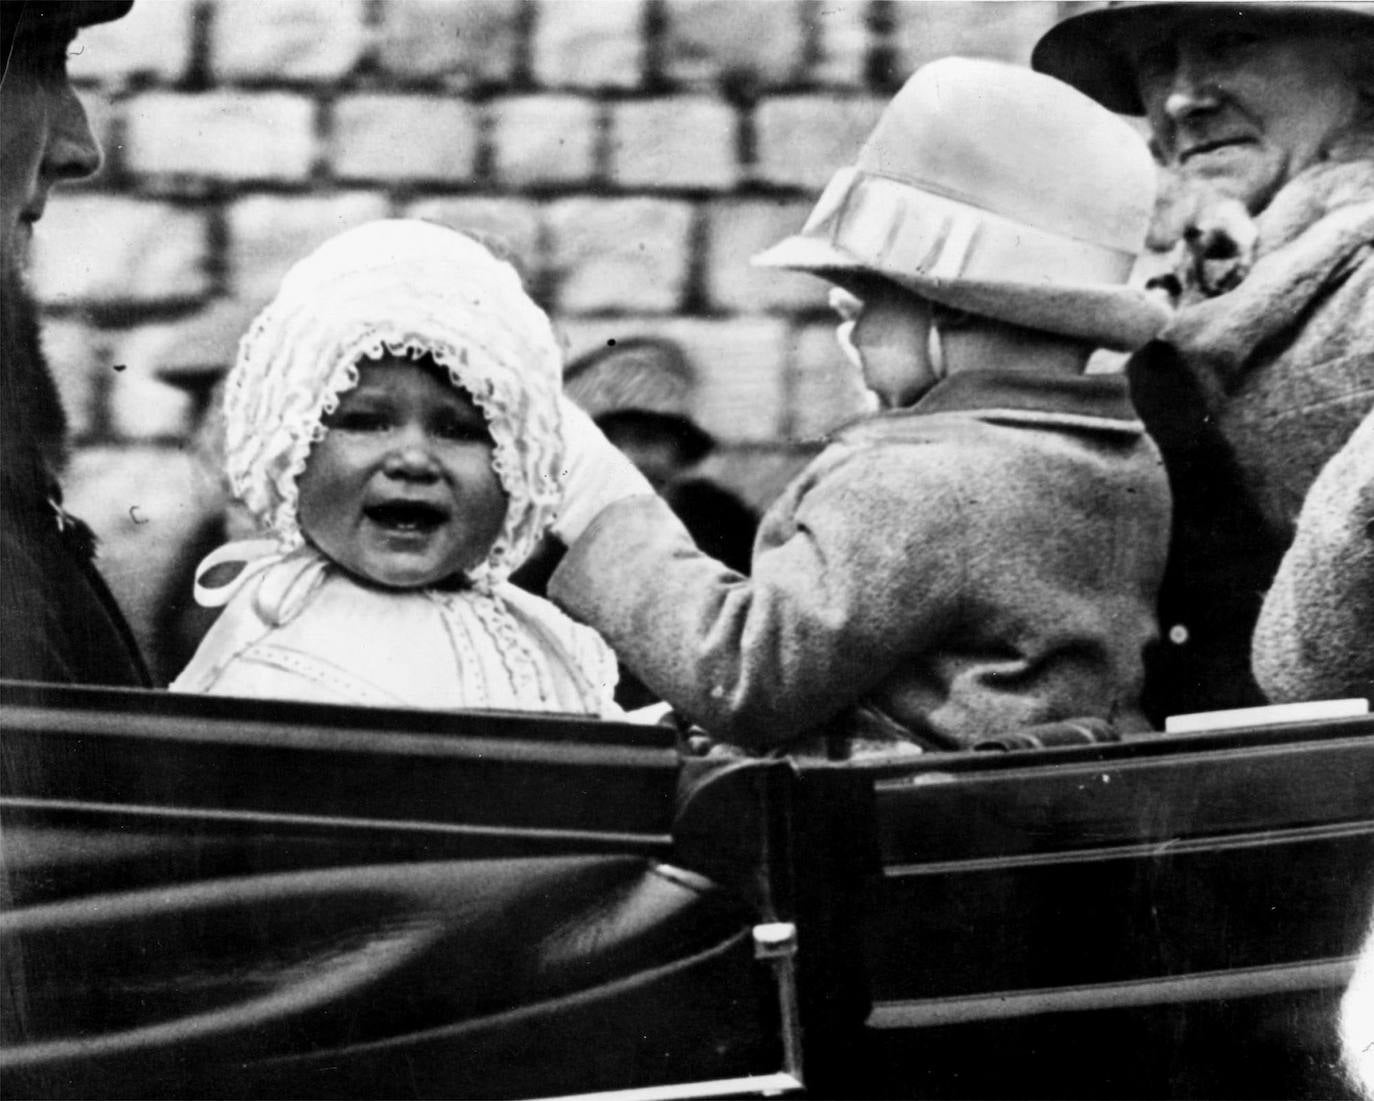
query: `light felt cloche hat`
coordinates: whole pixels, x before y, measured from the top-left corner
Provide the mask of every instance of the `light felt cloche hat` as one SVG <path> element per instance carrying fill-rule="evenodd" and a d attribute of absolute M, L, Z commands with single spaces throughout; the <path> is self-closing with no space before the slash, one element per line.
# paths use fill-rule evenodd
<path fill-rule="evenodd" d="M 808 271 L 841 281 L 845 272 L 878 274 L 933 301 L 1015 324 L 1079 338 L 1099 346 L 1130 350 L 1152 339 L 1168 319 L 1166 308 L 1126 283 L 1146 235 L 1154 203 L 1156 170 L 1143 139 L 1130 125 L 1062 82 L 1019 67 L 985 60 L 946 58 L 922 67 L 892 99 L 853 165 L 836 173 L 801 231 L 755 258 L 757 265 Z"/>

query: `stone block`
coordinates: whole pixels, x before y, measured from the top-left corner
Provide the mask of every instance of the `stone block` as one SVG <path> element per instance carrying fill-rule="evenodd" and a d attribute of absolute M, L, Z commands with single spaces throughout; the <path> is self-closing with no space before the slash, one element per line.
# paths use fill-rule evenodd
<path fill-rule="evenodd" d="M 490 197 L 425 198 L 412 204 L 405 210 L 405 216 L 429 220 L 462 231 L 472 233 L 489 242 L 498 251 L 504 252 L 528 283 L 542 268 L 543 260 L 540 244 L 540 217 L 538 205 L 530 201 L 512 198 Z"/>
<path fill-rule="evenodd" d="M 644 19 L 644 0 L 559 0 L 538 6 L 531 49 L 533 74 L 540 85 L 551 88 L 631 88 L 640 84 L 644 63 L 643 27 Z"/>
<path fill-rule="evenodd" d="M 688 203 L 640 198 L 606 200 L 575 198 L 552 203 L 547 213 L 552 254 L 551 263 L 558 277 L 557 299 L 559 311 L 572 314 L 602 312 L 671 312 L 681 306 L 689 273 L 689 251 L 693 212 Z"/>
<path fill-rule="evenodd" d="M 611 118 L 611 176 L 615 183 L 626 188 L 696 188 L 724 190 L 734 187 L 739 173 L 736 156 L 737 117 L 733 108 L 722 100 L 704 97 L 674 97 L 624 102 L 613 107 Z"/>
<path fill-rule="evenodd" d="M 105 342 L 101 333 L 81 321 L 64 318 L 52 318 L 43 320 L 41 334 L 43 349 L 65 411 L 72 438 L 80 439 L 93 431 L 99 390 L 96 377 L 102 369 L 108 369 Z"/>
<path fill-rule="evenodd" d="M 190 435 L 195 426 L 197 407 L 193 394 L 164 380 L 137 359 L 131 363 L 121 362 L 106 396 L 109 431 L 120 440 L 149 441 L 184 438 Z"/>
<path fill-rule="evenodd" d="M 75 43 L 67 70 L 76 82 L 94 81 L 117 83 L 132 77 L 148 77 L 169 82 L 177 81 L 187 72 L 191 59 L 196 0 L 156 0 L 137 4 L 120 20 L 83 29 Z"/>
<path fill-rule="evenodd" d="M 335 104 L 333 137 L 330 143 L 333 172 L 339 179 L 360 180 L 409 181 L 413 180 L 470 182 L 475 168 L 479 139 L 477 110 L 462 100 L 429 95 L 365 95 L 348 96 Z"/>
<path fill-rule="evenodd" d="M 386 196 L 365 191 L 325 196 L 280 197 L 269 195 L 251 195 L 232 204 L 227 211 L 229 283 L 235 296 L 245 299 L 268 299 L 274 296 L 287 269 L 329 238 L 342 231 L 387 216 L 389 208 Z"/>
<path fill-rule="evenodd" d="M 254 94 L 222 91 L 198 94 L 151 93 L 135 97 L 126 103 L 126 164 L 132 173 L 160 175 L 181 175 L 240 181 L 303 181 L 309 176 L 317 151 L 314 102 L 303 96 L 285 93 Z"/>
<path fill-rule="evenodd" d="M 811 323 L 793 334 L 791 400 L 786 435 L 793 440 L 815 440 L 828 434 L 851 421 L 876 409 L 875 399 L 863 382 L 859 373 L 844 356 L 837 343 L 835 325 Z"/>
<path fill-rule="evenodd" d="M 171 321 L 137 327 L 119 336 L 112 347 L 112 358 L 141 377 L 156 379 L 177 387 L 194 398 L 203 398 L 234 362 L 239 342 L 266 301 L 260 300 L 218 299 L 193 314 Z"/>
<path fill-rule="evenodd" d="M 701 425 L 723 443 L 769 441 L 778 438 L 784 422 L 786 327 L 781 320 L 743 316 L 726 320 L 678 319 L 664 331 L 683 345 L 700 378 L 699 417 Z"/>
<path fill-rule="evenodd" d="M 982 2 L 957 1 L 948 3 L 901 3 L 892 5 L 900 73 L 904 77 L 930 61 L 950 55 L 992 58 L 1026 66 L 1035 42 L 1058 18 L 1060 5 L 1049 0 L 989 0 Z"/>
<path fill-rule="evenodd" d="M 756 142 L 756 163 L 753 174 L 758 181 L 774 185 L 798 187 L 817 192 L 827 184 L 835 171 L 851 163 L 874 126 L 887 100 L 875 97 L 837 98 L 808 95 L 781 97 L 765 100 L 758 107 L 755 116 Z"/>
<path fill-rule="evenodd" d="M 804 46 L 803 7 L 795 0 L 667 0 L 663 49 L 663 74 L 674 84 L 701 87 L 727 86 L 736 90 L 747 91 L 793 81 L 800 70 Z"/>
<path fill-rule="evenodd" d="M 440 79 L 457 88 L 509 82 L 515 70 L 523 8 L 529 0 L 381 0 L 378 31 L 378 63 L 386 74 L 404 81 Z"/>
<path fill-rule="evenodd" d="M 869 54 L 874 42 L 874 36 L 869 25 L 871 6 L 870 0 L 823 0 L 813 8 L 816 32 L 817 57 L 811 69 L 812 80 L 831 86 L 856 87 L 865 83 Z"/>
<path fill-rule="evenodd" d="M 759 312 L 773 310 L 807 310 L 825 307 L 828 286 L 815 276 L 778 269 L 753 267 L 751 258 L 801 229 L 813 205 L 809 200 L 752 199 L 748 200 L 722 200 L 707 207 L 707 240 L 705 262 L 705 284 L 709 301 L 714 307 L 735 312 Z"/>
<path fill-rule="evenodd" d="M 273 0 L 269 3 L 222 2 L 216 9 L 210 53 L 210 67 L 216 81 L 321 81 L 337 79 L 349 73 L 357 64 L 367 43 L 363 0 Z"/>
<path fill-rule="evenodd" d="M 164 203 L 86 193 L 54 196 L 35 236 L 31 278 L 40 301 L 47 303 L 141 303 L 195 299 L 209 292 L 207 227 L 205 215 Z"/>
<path fill-rule="evenodd" d="M 776 441 L 783 426 L 787 326 L 782 320 L 760 317 L 741 317 L 722 320 L 686 317 L 668 318 L 636 317 L 568 319 L 560 324 L 570 359 L 613 341 L 653 335 L 679 343 L 699 379 L 693 407 L 694 418 L 722 444 Z"/>
<path fill-rule="evenodd" d="M 495 172 L 500 186 L 517 188 L 584 183 L 592 179 L 596 171 L 599 108 L 595 100 L 563 95 L 505 97 L 495 101 L 490 109 L 494 149 Z"/>

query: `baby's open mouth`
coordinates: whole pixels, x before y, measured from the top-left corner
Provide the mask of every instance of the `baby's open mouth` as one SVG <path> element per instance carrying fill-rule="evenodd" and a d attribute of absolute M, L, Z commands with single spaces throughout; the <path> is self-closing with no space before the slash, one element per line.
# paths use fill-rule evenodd
<path fill-rule="evenodd" d="M 379 526 L 400 531 L 427 531 L 438 527 L 447 520 L 447 513 L 440 508 L 423 502 L 393 501 L 370 506 L 364 509 L 364 513 L 369 520 Z"/>

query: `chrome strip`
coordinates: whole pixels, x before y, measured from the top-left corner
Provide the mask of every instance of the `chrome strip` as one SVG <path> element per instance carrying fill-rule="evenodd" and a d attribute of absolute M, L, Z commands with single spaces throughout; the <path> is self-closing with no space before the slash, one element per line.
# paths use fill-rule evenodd
<path fill-rule="evenodd" d="M 539 1101 L 689 1101 L 693 1099 L 738 1096 L 777 1096 L 798 1091 L 802 1088 L 802 1082 L 783 1071 L 773 1074 L 619 1090 L 545 1098 Z"/>
<path fill-rule="evenodd" d="M 459 823 L 314 815 L 252 810 L 228 810 L 190 806 L 165 806 L 69 800 L 50 800 L 26 797 L 0 797 L 0 810 L 8 808 L 72 814 L 115 815 L 146 819 L 199 820 L 209 822 L 263 826 L 282 826 L 356 832 L 383 831 L 477 838 L 539 839 L 658 851 L 672 847 L 672 835 L 655 833 L 632 833 L 535 827 L 472 825 Z"/>
<path fill-rule="evenodd" d="M 1256 830 L 1229 836 L 1205 836 L 1100 846 L 1091 848 L 968 858 L 922 863 L 890 863 L 882 869 L 885 880 L 1037 867 L 1045 867 L 1108 861 L 1150 859 L 1201 852 L 1230 851 L 1345 837 L 1358 837 L 1374 833 L 1374 820 L 1277 829 Z"/>
<path fill-rule="evenodd" d="M 940 998 L 878 1002 L 866 1023 L 876 1029 L 917 1028 L 1054 1013 L 1076 1012 L 1260 996 L 1268 994 L 1345 987 L 1354 971 L 1355 956 L 1309 962 L 1227 971 L 1214 971 L 1121 982 Z"/>

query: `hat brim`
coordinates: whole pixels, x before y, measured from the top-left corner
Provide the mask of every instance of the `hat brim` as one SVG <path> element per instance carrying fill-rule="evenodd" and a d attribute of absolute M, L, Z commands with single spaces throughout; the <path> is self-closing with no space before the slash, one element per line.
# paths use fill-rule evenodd
<path fill-rule="evenodd" d="M 878 270 L 824 240 L 793 235 L 753 259 L 755 266 L 804 271 L 842 284 L 847 276 L 858 274 L 882 277 L 932 301 L 1027 328 L 1052 332 L 1114 350 L 1131 351 L 1156 337 L 1171 317 L 1167 307 L 1141 290 L 1123 285 L 1034 284 L 944 279 Z"/>
<path fill-rule="evenodd" d="M 1170 309 L 1140 289 L 1124 286 L 1050 284 L 1034 285 L 930 279 L 925 277 L 888 275 L 890 279 L 935 302 L 1027 328 L 1046 331 L 1085 341 L 1093 346 L 1131 352 L 1155 338 L 1170 320 Z"/>
<path fill-rule="evenodd" d="M 683 463 L 690 465 L 698 462 L 713 451 L 717 445 L 714 437 L 691 419 L 681 415 L 633 409 L 610 410 L 593 418 L 596 424 L 606 430 L 618 424 L 635 424 L 653 426 L 679 446 Z"/>
<path fill-rule="evenodd" d="M 810 272 L 823 275 L 827 272 L 843 270 L 862 270 L 867 267 L 860 258 L 822 239 L 801 235 L 793 235 L 752 258 L 750 263 L 754 266 Z"/>
<path fill-rule="evenodd" d="M 1144 112 L 1131 63 L 1120 47 L 1121 41 L 1146 33 L 1157 35 L 1177 18 L 1241 14 L 1308 27 L 1365 27 L 1374 32 L 1374 3 L 1341 3 L 1319 2 L 1233 4 L 1177 1 L 1166 2 L 1121 3 L 1071 16 L 1045 32 L 1032 51 L 1031 68 L 1064 81 L 1116 113 L 1141 116 Z"/>

